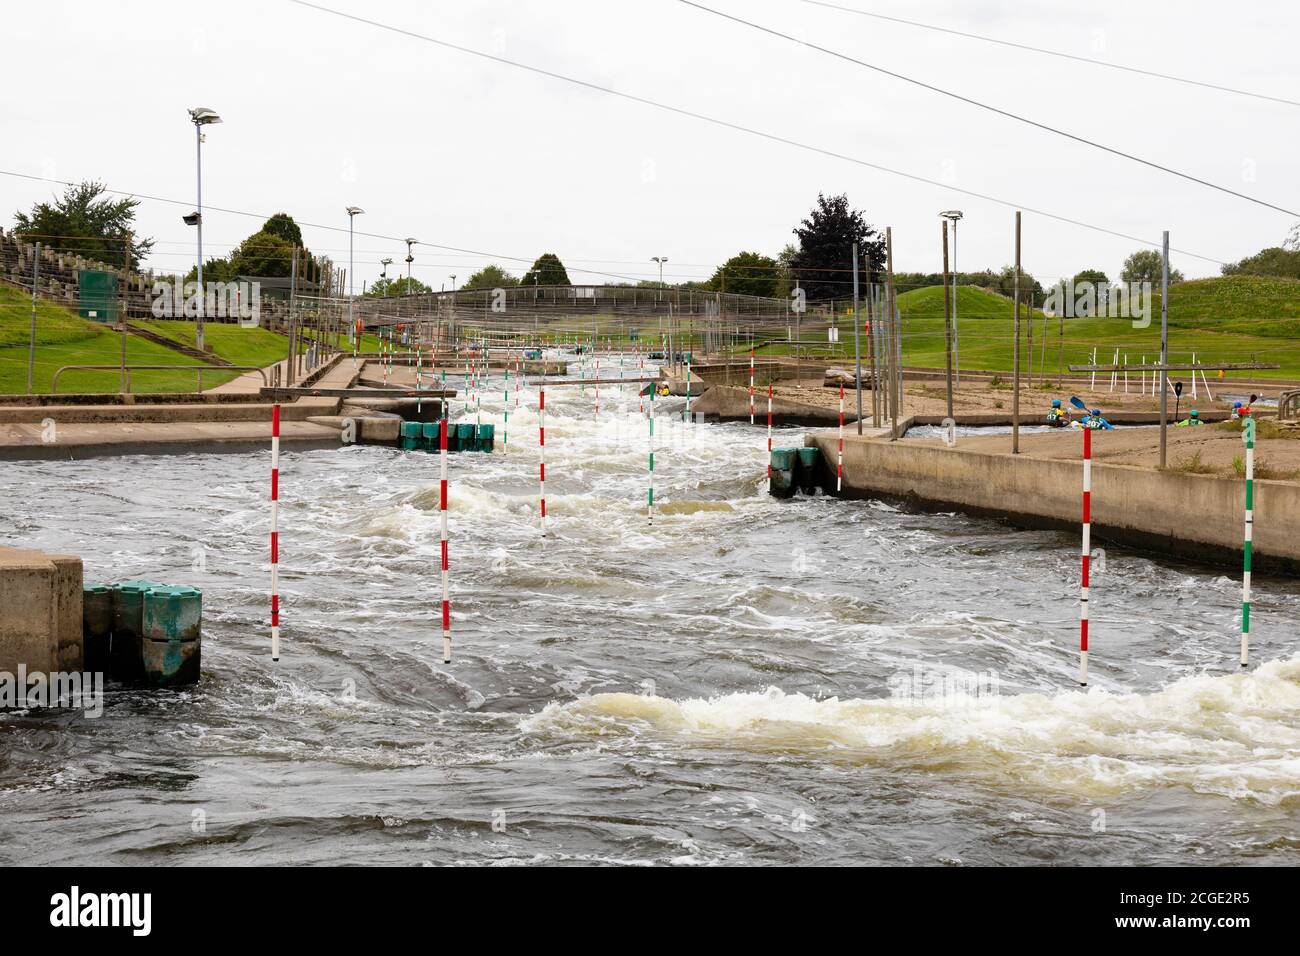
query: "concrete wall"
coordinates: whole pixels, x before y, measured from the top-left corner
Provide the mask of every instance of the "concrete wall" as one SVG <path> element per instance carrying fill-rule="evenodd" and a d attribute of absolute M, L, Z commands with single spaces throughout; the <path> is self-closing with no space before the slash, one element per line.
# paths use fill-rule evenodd
<path fill-rule="evenodd" d="M 845 436 L 844 485 L 847 496 L 876 494 L 915 499 L 921 503 L 1001 516 L 1026 526 L 1080 528 L 1082 505 L 1082 462 L 1031 459 L 1007 454 L 993 455 L 951 448 Z M 1094 538 L 1203 560 L 1239 562 L 1244 518 L 1244 481 L 1093 462 L 1092 515 Z M 1294 524 L 1300 513 L 1300 484 L 1256 479 L 1254 549 L 1259 570 L 1292 573 L 1300 571 L 1300 536 Z M 820 449 L 824 466 L 833 474 L 836 451 L 835 432 L 819 432 L 808 437 L 807 443 Z"/>
<path fill-rule="evenodd" d="M 51 555 L 27 549 L 0 548 L 0 640 L 0 670 L 15 674 L 20 663 L 30 671 L 51 672 L 81 670 L 83 655 L 82 632 L 83 571 L 81 558 L 69 555 Z"/>
<path fill-rule="evenodd" d="M 722 420 L 748 420 L 749 412 L 748 384 L 744 386 L 711 385 L 704 394 L 692 402 L 692 413 Z M 837 408 L 819 406 L 792 401 L 774 395 L 773 404 L 773 415 L 775 424 L 796 424 L 819 425 L 838 422 L 839 413 Z M 767 406 L 766 388 L 755 385 L 755 423 L 766 424 Z M 855 404 L 846 393 L 846 426 L 851 422 L 856 423 Z M 869 417 L 869 390 L 864 395 L 864 407 Z"/>

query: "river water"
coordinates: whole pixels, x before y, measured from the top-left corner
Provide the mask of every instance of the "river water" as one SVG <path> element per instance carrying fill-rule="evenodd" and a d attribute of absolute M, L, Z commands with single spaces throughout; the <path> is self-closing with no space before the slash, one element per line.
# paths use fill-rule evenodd
<path fill-rule="evenodd" d="M 547 390 L 547 538 L 538 531 L 536 391 L 504 423 L 498 381 L 483 398 L 483 420 L 497 423 L 498 453 L 451 455 L 450 537 L 454 662 L 440 662 L 437 456 L 368 446 L 284 454 L 280 489 L 284 657 L 269 661 L 267 547 L 269 453 L 2 464 L 0 533 L 7 542 L 83 555 L 89 581 L 148 578 L 204 590 L 204 681 L 188 690 L 155 693 L 110 689 L 102 718 L 57 710 L 0 714 L 0 861 L 5 863 L 700 864 L 750 863 L 1011 864 L 1295 863 L 1300 852 L 1300 587 L 1291 581 L 1257 581 L 1253 669 L 1237 672 L 1239 583 L 1229 571 L 1184 566 L 1110 548 L 1093 582 L 1092 687 L 1077 689 L 1077 535 L 1020 531 L 962 515 L 908 513 L 886 502 L 767 497 L 763 428 L 673 421 L 681 399 L 657 399 L 656 516 L 646 523 L 647 434 L 634 391 L 604 386 L 598 416 L 591 387 Z M 802 431 L 790 430 L 776 444 L 802 444 Z"/>

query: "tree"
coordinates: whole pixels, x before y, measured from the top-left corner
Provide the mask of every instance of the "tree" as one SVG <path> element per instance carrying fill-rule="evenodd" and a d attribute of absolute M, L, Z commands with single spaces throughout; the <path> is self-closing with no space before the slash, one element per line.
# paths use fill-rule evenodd
<path fill-rule="evenodd" d="M 396 297 L 408 294 L 408 280 L 405 276 L 380 278 L 371 283 L 363 294 L 368 297 Z M 409 294 L 429 293 L 433 289 L 413 277 L 409 281 Z"/>
<path fill-rule="evenodd" d="M 776 260 L 756 252 L 742 252 L 729 259 L 715 271 L 707 286 L 709 290 L 750 296 L 773 297 L 778 296 L 780 285 L 780 265 Z"/>
<path fill-rule="evenodd" d="M 126 240 L 132 234 L 138 202 L 133 196 L 115 200 L 103 197 L 107 190 L 106 184 L 86 180 L 78 185 L 68 185 L 62 197 L 56 197 L 53 203 L 37 203 L 30 214 L 15 212 L 15 233 L 33 242 L 40 241 L 44 247 L 100 261 L 120 268 L 126 258 Z M 152 249 L 153 239 L 134 237 L 130 249 L 129 268 L 137 270 L 141 258 Z"/>
<path fill-rule="evenodd" d="M 519 280 L 497 264 L 489 264 L 471 275 L 461 288 L 465 290 L 504 288 L 519 285 Z"/>
<path fill-rule="evenodd" d="M 862 212 L 850 208 L 845 194 L 828 198 L 819 193 L 816 204 L 808 217 L 792 230 L 799 240 L 799 248 L 790 264 L 794 275 L 810 300 L 842 297 L 852 294 L 852 244 L 857 241 L 859 247 L 860 282 L 866 284 L 873 274 L 881 271 L 885 264 L 885 244 L 876 229 L 867 223 Z"/>
<path fill-rule="evenodd" d="M 986 276 L 994 279 L 991 287 L 1001 294 L 1014 300 L 1016 284 L 1016 271 L 1014 265 L 1005 265 L 994 278 L 991 273 L 975 274 L 976 278 L 983 280 Z M 1022 303 L 1031 304 L 1042 299 L 1043 288 L 1037 279 L 1022 268 L 1019 277 L 1019 287 Z"/>
<path fill-rule="evenodd" d="M 301 230 L 291 216 L 286 213 L 276 213 L 263 224 L 261 231 L 276 236 L 293 245 L 303 246 Z"/>
<path fill-rule="evenodd" d="M 1223 266 L 1221 271 L 1225 275 L 1257 275 L 1290 278 L 1300 278 L 1300 249 L 1291 249 L 1276 247 L 1271 247 L 1235 263 Z"/>
<path fill-rule="evenodd" d="M 1151 249 L 1140 249 L 1126 258 L 1121 271 L 1121 281 L 1128 283 L 1150 282 L 1157 285 L 1162 281 L 1163 259 L 1161 252 Z M 1171 266 L 1169 273 L 1170 284 L 1184 280 L 1183 274 Z"/>
<path fill-rule="evenodd" d="M 565 268 L 558 256 L 552 253 L 545 253 L 539 257 L 519 282 L 520 285 L 561 285 L 566 286 L 572 284 Z"/>
<path fill-rule="evenodd" d="M 259 231 L 245 239 L 230 255 L 231 269 L 235 275 L 254 277 L 289 277 L 292 268 L 293 244 L 277 235 L 264 231 Z M 205 282 L 208 277 L 205 269 Z"/>

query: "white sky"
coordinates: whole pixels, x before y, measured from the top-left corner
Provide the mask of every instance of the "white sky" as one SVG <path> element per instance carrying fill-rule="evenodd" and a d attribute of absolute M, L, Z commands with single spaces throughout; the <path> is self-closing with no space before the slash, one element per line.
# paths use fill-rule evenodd
<path fill-rule="evenodd" d="M 435 288 L 495 260 L 517 275 L 543 250 L 559 253 L 575 282 L 605 280 L 582 269 L 653 279 L 652 255 L 667 255 L 669 281 L 707 278 L 719 262 L 744 248 L 777 255 L 820 192 L 844 193 L 876 226 L 893 226 L 897 270 L 940 269 L 939 210 L 963 208 L 959 266 L 965 271 L 1011 262 L 1013 212 L 1005 207 L 668 113 L 279 0 L 233 0 L 220 4 L 47 0 L 5 6 L 5 86 L 0 103 L 0 169 L 63 180 L 102 179 L 112 188 L 194 202 L 194 133 L 185 109 L 203 104 L 224 116 L 204 145 L 204 203 L 346 228 L 345 205 L 360 205 L 357 230 L 491 252 L 487 257 L 416 247 L 415 274 Z M 740 26 L 671 0 L 589 0 L 444 2 L 320 0 L 327 6 L 938 180 L 1156 241 L 1167 227 L 1175 247 L 1229 262 L 1284 240 L 1293 219 Z M 1300 209 L 1300 108 L 988 45 L 788 0 L 701 0 L 711 5 L 1292 209 Z M 1300 100 L 1295 44 L 1300 4 L 1265 0 L 1157 2 L 1032 3 L 1026 0 L 833 0 L 867 10 Z M 1120 262 L 1137 244 L 1025 213 L 1023 264 L 1043 281 L 1096 266 L 1117 279 Z M 146 201 L 140 209 L 140 231 L 158 240 L 150 265 L 167 271 L 189 268 L 195 244 L 180 207 Z M 225 254 L 260 223 L 211 210 L 205 213 L 205 255 Z M 0 175 L 0 224 L 62 187 Z M 357 279 L 377 277 L 380 257 L 405 258 L 402 242 L 357 236 Z M 347 234 L 303 226 L 306 244 L 346 265 Z M 1219 274 L 1216 264 L 1175 254 L 1172 262 L 1189 276 Z"/>

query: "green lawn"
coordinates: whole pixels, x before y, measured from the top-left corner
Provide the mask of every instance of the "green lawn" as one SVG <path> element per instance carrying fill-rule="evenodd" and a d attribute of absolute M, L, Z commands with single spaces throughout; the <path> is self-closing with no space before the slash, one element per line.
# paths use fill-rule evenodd
<path fill-rule="evenodd" d="M 204 322 L 205 345 L 217 356 L 236 365 L 268 366 L 287 357 L 288 341 L 286 337 L 259 327 L 245 328 L 237 324 Z M 169 339 L 190 347 L 196 347 L 196 324 L 191 321 L 167 320 L 155 320 L 135 323 Z"/>
<path fill-rule="evenodd" d="M 1183 283 L 1171 288 L 1169 345 L 1171 362 L 1189 361 L 1194 351 L 1199 362 L 1274 361 L 1282 368 L 1249 374 L 1253 377 L 1300 378 L 1300 318 L 1300 282 L 1252 277 L 1235 277 Z M 1062 365 L 1089 363 L 1094 346 L 1099 364 L 1113 362 L 1115 349 L 1132 365 L 1157 360 L 1160 349 L 1159 296 L 1155 298 L 1149 327 L 1136 329 L 1131 320 L 1118 318 L 1055 318 L 1033 313 L 1034 370 L 1044 361 L 1044 332 L 1046 328 L 1046 374 L 1058 375 Z M 1012 369 L 1013 307 L 1008 298 L 963 285 L 957 295 L 959 361 L 962 367 L 1004 371 Z M 946 363 L 942 288 L 935 286 L 905 292 L 898 297 L 902 326 L 904 363 L 910 365 L 940 368 Z M 841 319 L 840 343 L 815 349 L 823 356 L 844 360 L 853 356 L 852 323 Z M 1028 311 L 1022 313 L 1022 368 L 1028 369 Z M 826 330 L 804 331 L 803 340 L 826 341 Z M 765 354 L 788 354 L 792 347 L 776 343 L 764 349 Z"/>
<path fill-rule="evenodd" d="M 40 300 L 37 311 L 37 339 L 32 390 L 42 393 L 49 392 L 55 370 L 64 365 L 117 365 L 121 356 L 121 336 L 100 323 L 84 320 L 66 308 Z M 30 332 L 30 295 L 11 287 L 0 286 L 0 394 L 24 394 L 27 389 L 28 347 Z M 133 392 L 189 391 L 195 388 L 196 375 L 193 371 L 139 371 L 132 374 Z M 127 335 L 127 364 L 190 365 L 193 360 L 168 348 Z M 59 383 L 61 392 L 117 392 L 119 387 L 118 371 L 70 371 L 63 374 Z M 230 380 L 236 373 L 205 372 L 204 387 Z"/>

